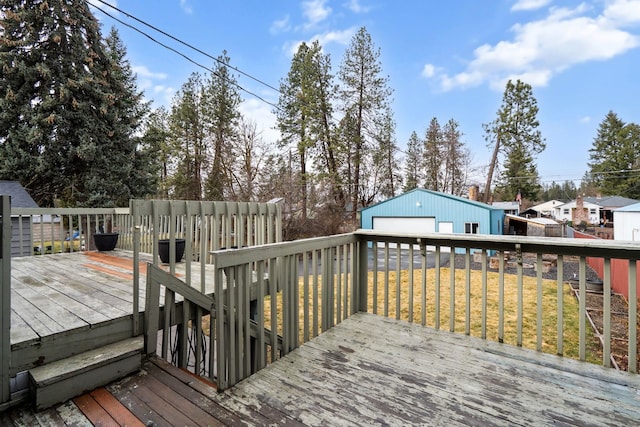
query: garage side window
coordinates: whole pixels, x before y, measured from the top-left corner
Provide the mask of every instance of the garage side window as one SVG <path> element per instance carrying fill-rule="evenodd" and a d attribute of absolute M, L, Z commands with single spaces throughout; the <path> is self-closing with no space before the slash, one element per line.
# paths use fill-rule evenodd
<path fill-rule="evenodd" d="M 479 224 L 474 222 L 475 223 L 465 223 L 465 233 L 468 234 L 478 234 L 478 232 Z"/>

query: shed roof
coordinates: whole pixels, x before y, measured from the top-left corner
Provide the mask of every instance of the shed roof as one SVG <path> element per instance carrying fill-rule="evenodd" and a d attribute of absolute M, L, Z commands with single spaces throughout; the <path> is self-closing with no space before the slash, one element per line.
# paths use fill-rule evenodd
<path fill-rule="evenodd" d="M 543 225 L 558 225 L 560 224 L 556 221 L 552 219 L 548 218 L 527 218 L 519 216 L 513 215 L 507 215 L 506 214 L 507 218 L 524 222 L 529 222 L 538 224 Z"/>
<path fill-rule="evenodd" d="M 446 193 L 439 192 L 431 190 L 416 188 L 400 195 L 393 197 L 362 209 L 364 211 L 384 204 L 391 203 L 395 200 L 409 196 L 413 193 L 419 192 L 420 193 L 425 193 L 444 198 L 456 201 L 489 210 L 498 211 L 503 211 L 503 209 L 497 208 L 481 202 L 468 199 L 468 198 L 461 197 Z"/>
<path fill-rule="evenodd" d="M 13 207 L 26 208 L 37 208 L 39 207 L 20 183 L 16 181 L 6 181 L 0 180 L 0 195 L 7 195 L 11 196 L 11 204 Z"/>
<path fill-rule="evenodd" d="M 640 203 L 637 203 L 629 205 L 613 210 L 616 212 L 640 212 Z"/>

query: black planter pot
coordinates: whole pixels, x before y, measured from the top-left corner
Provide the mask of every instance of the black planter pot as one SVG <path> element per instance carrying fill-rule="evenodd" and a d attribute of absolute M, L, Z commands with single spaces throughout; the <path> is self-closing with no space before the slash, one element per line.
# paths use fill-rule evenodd
<path fill-rule="evenodd" d="M 158 248 L 160 260 L 164 263 L 169 263 L 170 259 L 170 239 L 163 239 L 158 241 Z M 175 239 L 175 261 L 180 262 L 183 257 L 185 249 L 185 239 Z"/>
<path fill-rule="evenodd" d="M 96 247 L 98 251 L 110 251 L 115 249 L 118 239 L 120 233 L 100 233 L 98 234 L 94 234 L 93 238 Z"/>

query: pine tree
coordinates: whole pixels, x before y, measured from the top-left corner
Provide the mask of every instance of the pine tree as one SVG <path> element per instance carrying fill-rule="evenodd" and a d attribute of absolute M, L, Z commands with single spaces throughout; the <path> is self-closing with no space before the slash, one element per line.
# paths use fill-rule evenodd
<path fill-rule="evenodd" d="M 0 34 L 0 171 L 0 178 L 18 180 L 29 189 L 37 203 L 51 207 L 56 199 L 66 206 L 114 206 L 150 189 L 143 172 L 132 183 L 129 179 L 133 170 L 141 164 L 136 161 L 137 147 L 134 135 L 140 123 L 140 100 L 124 60 L 124 50 L 118 40 L 112 38 L 113 44 L 105 48 L 96 19 L 91 13 L 85 1 L 77 0 L 0 1 L 0 21 L 3 30 Z M 133 188 L 134 184 L 145 188 Z"/>
<path fill-rule="evenodd" d="M 590 150 L 589 175 L 589 183 L 602 193 L 610 195 L 617 195 L 637 199 L 640 195 L 640 178 L 638 174 L 640 167 L 640 126 L 634 123 L 624 123 L 614 112 L 610 111 L 599 125 L 597 135 Z"/>
<path fill-rule="evenodd" d="M 442 190 L 454 195 L 462 195 L 466 189 L 467 174 L 469 169 L 470 157 L 469 152 L 466 148 L 461 140 L 462 134 L 459 128 L 459 123 L 451 118 L 444 126 L 442 131 L 444 164 L 443 181 L 441 186 Z"/>
<path fill-rule="evenodd" d="M 350 156 L 348 161 L 352 184 L 350 188 L 354 219 L 359 208 L 367 205 L 371 200 L 367 187 L 378 171 L 372 167 L 371 153 L 375 145 L 376 138 L 380 138 L 377 132 L 385 127 L 379 127 L 387 118 L 392 92 L 388 85 L 388 77 L 382 75 L 382 67 L 380 61 L 380 50 L 375 48 L 371 36 L 364 27 L 358 30 L 346 51 L 338 73 L 341 83 L 340 96 L 350 128 L 341 134 L 351 136 L 343 142 L 349 145 L 347 152 Z"/>
<path fill-rule="evenodd" d="M 231 179 L 231 165 L 233 157 L 233 148 L 238 138 L 237 130 L 240 118 L 239 106 L 242 100 L 237 85 L 236 77 L 229 70 L 230 59 L 224 50 L 218 59 L 208 82 L 203 103 L 203 113 L 206 118 L 205 131 L 208 140 L 212 146 L 211 163 L 205 185 L 205 197 L 209 200 L 224 200 L 229 191 L 232 184 Z"/>
<path fill-rule="evenodd" d="M 546 146 L 541 134 L 537 117 L 538 107 L 530 85 L 519 80 L 513 83 L 510 79 L 506 85 L 501 106 L 494 121 L 488 124 L 483 125 L 487 140 L 494 148 L 485 191 L 485 202 L 489 201 L 491 190 L 493 173 L 500 163 L 500 154 L 504 157 L 504 168 L 501 174 L 498 191 L 503 198 L 513 200 L 518 192 L 522 198 L 536 199 L 540 190 L 539 179 L 535 162 L 535 155 L 543 151 Z"/>
<path fill-rule="evenodd" d="M 331 183 L 331 203 L 339 205 L 338 209 L 343 210 L 344 199 L 339 171 L 341 151 L 337 144 L 332 123 L 333 109 L 331 95 L 333 88 L 329 57 L 323 53 L 319 43 L 315 40 L 310 46 L 302 42 L 292 60 L 291 67 L 286 78 L 280 83 L 280 96 L 276 113 L 278 127 L 282 136 L 281 146 L 289 148 L 295 155 L 295 162 L 298 171 L 301 206 L 301 221 L 306 222 L 309 208 L 309 188 L 316 178 L 328 178 Z M 314 174 L 314 170 L 323 173 Z"/>
<path fill-rule="evenodd" d="M 442 130 L 436 116 L 431 121 L 426 133 L 424 141 L 424 155 L 425 181 L 424 187 L 430 190 L 439 191 L 443 190 L 440 186 L 442 178 L 442 151 L 443 139 Z"/>
<path fill-rule="evenodd" d="M 405 162 L 405 175 L 403 191 L 407 192 L 413 189 L 418 188 L 423 179 L 422 165 L 423 161 L 423 148 L 424 150 L 423 142 L 419 138 L 415 130 L 410 136 L 409 140 L 407 143 L 407 148 Z"/>

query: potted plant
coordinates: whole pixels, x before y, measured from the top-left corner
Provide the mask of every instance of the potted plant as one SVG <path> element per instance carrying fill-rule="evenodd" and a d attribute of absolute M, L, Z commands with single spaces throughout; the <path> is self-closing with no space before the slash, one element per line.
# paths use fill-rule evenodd
<path fill-rule="evenodd" d="M 107 224 L 107 232 L 105 232 L 105 228 L 104 223 L 100 223 L 97 233 L 93 235 L 93 239 L 97 250 L 100 251 L 110 251 L 114 250 L 117 244 L 119 233 L 115 232 L 111 232 L 111 225 L 109 221 Z"/>
<path fill-rule="evenodd" d="M 160 259 L 163 263 L 170 263 L 170 239 L 162 239 L 158 241 L 158 251 Z M 185 249 L 185 239 L 179 238 L 175 238 L 175 262 L 180 262 L 183 257 Z"/>

